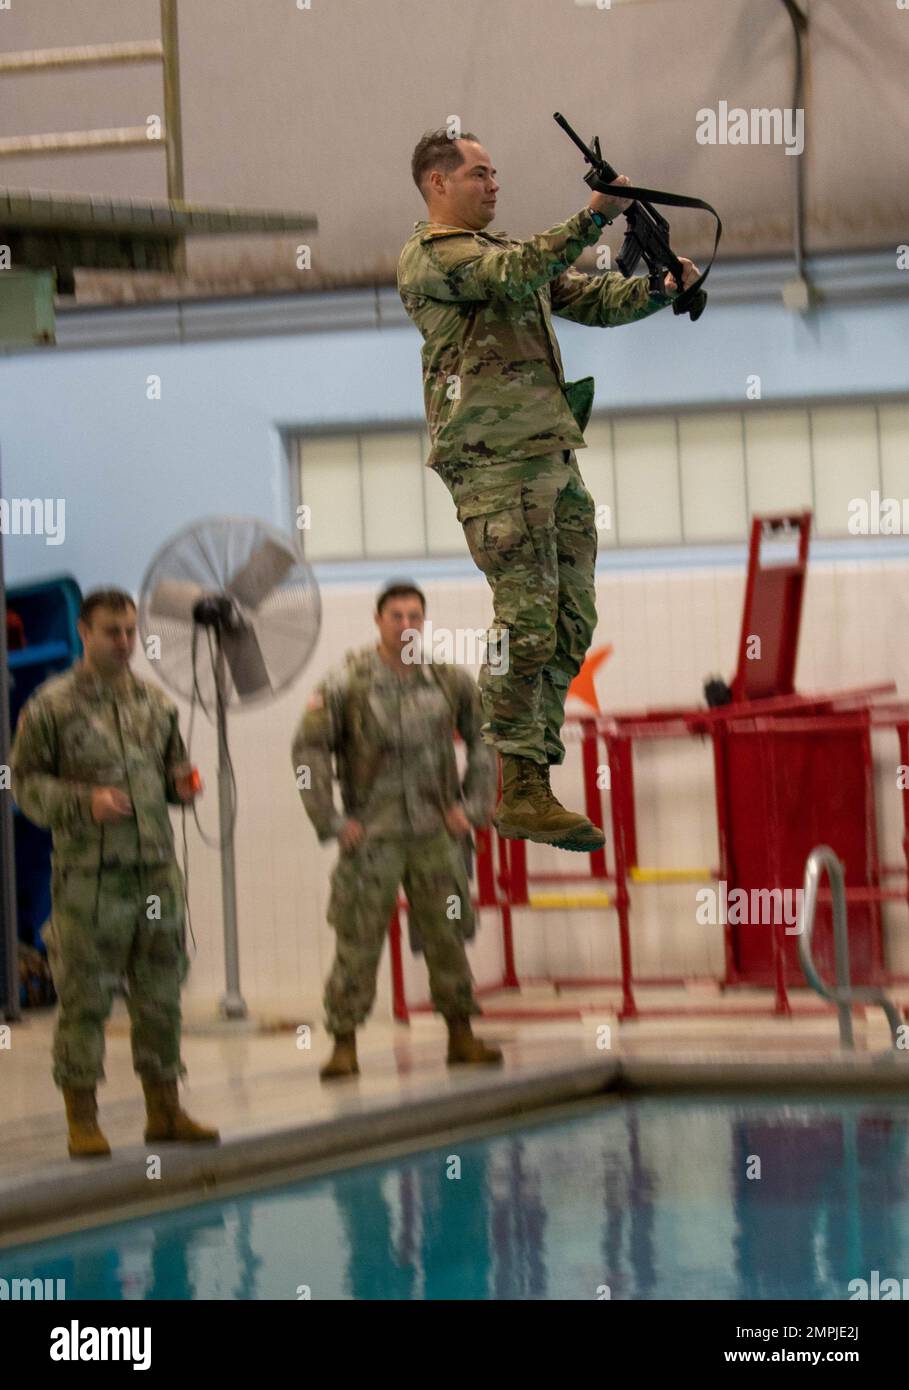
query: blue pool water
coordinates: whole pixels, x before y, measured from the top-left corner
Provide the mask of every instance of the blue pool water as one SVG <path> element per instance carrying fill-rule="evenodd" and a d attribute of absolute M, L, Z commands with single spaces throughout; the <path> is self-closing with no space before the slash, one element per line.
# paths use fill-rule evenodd
<path fill-rule="evenodd" d="M 759 1097 L 617 1100 L 558 1123 L 539 1123 L 483 1140 L 451 1142 L 437 1150 L 0 1252 L 0 1278 L 65 1279 L 67 1299 L 598 1299 L 848 1299 L 850 1280 L 900 1278 L 909 1267 L 909 1101 L 867 1098 L 825 1101 Z"/>

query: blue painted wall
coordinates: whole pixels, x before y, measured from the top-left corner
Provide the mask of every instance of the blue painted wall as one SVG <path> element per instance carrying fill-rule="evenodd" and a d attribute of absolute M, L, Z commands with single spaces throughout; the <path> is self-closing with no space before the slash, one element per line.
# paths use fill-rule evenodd
<path fill-rule="evenodd" d="M 68 571 L 86 588 L 104 582 L 136 589 L 151 556 L 174 532 L 199 517 L 214 514 L 255 514 L 285 529 L 290 523 L 290 496 L 280 428 L 423 421 L 418 333 L 407 327 L 120 349 L 30 353 L 0 361 L 0 440 L 3 496 L 65 498 L 66 544 L 48 547 L 42 537 L 6 537 L 6 571 L 9 584 Z M 776 304 L 715 305 L 696 326 L 665 313 L 626 329 L 595 332 L 562 321 L 559 330 L 567 376 L 596 375 L 598 409 L 706 404 L 745 405 L 745 378 L 760 373 L 765 403 L 816 396 L 842 402 L 853 395 L 906 391 L 907 309 L 904 299 L 827 306 L 804 321 Z M 155 373 L 162 378 L 162 400 L 146 399 L 146 378 Z"/>

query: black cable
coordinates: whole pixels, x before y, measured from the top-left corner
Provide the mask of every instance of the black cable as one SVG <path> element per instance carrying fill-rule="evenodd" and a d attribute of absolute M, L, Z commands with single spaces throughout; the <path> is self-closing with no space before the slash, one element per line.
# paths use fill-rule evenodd
<path fill-rule="evenodd" d="M 181 829 L 183 852 L 183 892 L 186 921 L 195 956 L 198 951 L 192 924 L 189 890 L 189 857 L 186 814 L 187 806 L 185 802 L 181 802 Z M 197 678 L 197 628 L 194 622 L 192 637 L 191 654 L 193 678 L 190 705 L 190 715 L 186 739 L 187 759 L 192 767 L 191 749 L 197 699 L 204 706 Z"/>
<path fill-rule="evenodd" d="M 227 838 L 232 838 L 235 829 L 238 804 L 238 793 L 234 766 L 229 744 L 225 735 L 224 748 L 231 785 L 230 827 Z M 219 717 L 223 711 L 226 724 L 226 707 L 223 700 L 223 695 L 216 675 L 217 653 L 212 647 L 212 635 L 211 630 L 207 629 L 209 650 L 213 673 L 215 677 L 216 699 Z M 226 839 L 222 844 L 222 849 Z"/>
<path fill-rule="evenodd" d="M 191 720 L 193 715 L 196 698 L 206 716 L 211 723 L 211 716 L 205 704 L 198 681 L 197 666 L 197 652 L 198 626 L 194 621 L 191 652 L 193 675 L 193 696 L 191 704 Z"/>
<path fill-rule="evenodd" d="M 231 787 L 229 828 L 226 837 L 210 838 L 203 829 L 199 819 L 195 800 L 191 803 L 194 821 L 198 834 L 205 845 L 221 853 L 234 834 L 238 804 L 238 794 L 235 770 L 229 746 L 225 738 L 225 752 Z M 191 753 L 196 707 L 198 703 L 210 722 L 215 723 L 203 697 L 198 677 L 198 637 L 199 625 L 194 622 L 191 647 L 192 683 L 189 720 L 186 743 L 188 760 L 192 763 Z M 181 822 L 183 850 L 184 899 L 187 924 L 195 954 L 198 949 L 192 926 L 189 892 L 189 857 L 186 814 L 187 807 L 184 802 L 181 806 Z M 205 627 L 210 660 L 215 686 L 215 715 L 218 720 L 225 708 L 217 676 L 217 653 L 212 644 L 212 631 L 210 627 Z"/>
<path fill-rule="evenodd" d="M 186 821 L 186 803 L 181 803 L 181 821 L 183 852 L 183 890 L 186 920 L 193 948 L 193 955 L 197 955 L 198 949 L 193 930 L 191 918 L 191 912 L 189 896 L 189 860 Z"/>
<path fill-rule="evenodd" d="M 135 818 L 138 853 L 137 868 L 139 895 L 141 910 L 147 912 L 148 904 L 147 900 L 141 827 L 138 810 L 137 800 L 133 790 L 129 770 L 129 761 L 124 738 L 117 695 L 115 691 L 113 698 L 115 720 L 132 810 Z M 96 922 L 100 899 L 101 887 L 101 876 L 103 868 L 104 828 L 102 824 L 102 833 L 98 881 L 98 896 L 96 900 Z M 129 998 L 128 975 L 121 976 L 120 989 L 121 996 Z M 127 984 L 124 989 L 124 978 Z"/>
<path fill-rule="evenodd" d="M 228 744 L 226 746 L 226 759 L 231 781 L 231 793 L 229 827 L 226 837 L 209 837 L 200 824 L 196 803 L 192 803 L 193 816 L 197 831 L 204 844 L 209 848 L 222 852 L 235 830 L 238 796 L 235 772 Z M 192 648 L 193 682 L 187 750 L 189 756 L 197 700 L 210 722 L 215 722 L 205 704 L 198 681 L 197 655 L 197 642 L 198 626 L 194 624 Z M 210 628 L 205 628 L 213 675 L 215 679 L 216 701 L 216 716 L 221 704 L 216 673 L 216 654 L 212 646 L 212 634 Z"/>

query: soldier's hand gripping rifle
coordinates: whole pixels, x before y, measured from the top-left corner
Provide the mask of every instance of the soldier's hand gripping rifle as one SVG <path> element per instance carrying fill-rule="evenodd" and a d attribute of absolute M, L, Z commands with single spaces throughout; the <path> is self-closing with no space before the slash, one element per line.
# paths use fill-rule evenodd
<path fill-rule="evenodd" d="M 625 278 L 632 277 L 642 257 L 649 270 L 650 293 L 668 297 L 665 282 L 666 273 L 672 273 L 680 292 L 673 301 L 673 312 L 677 315 L 689 313 L 692 322 L 699 318 L 706 304 L 707 296 L 701 287 L 706 279 L 715 257 L 722 231 L 721 219 L 712 206 L 700 199 L 629 185 L 611 186 L 619 175 L 602 156 L 598 137 L 593 137 L 592 148 L 586 146 L 561 113 L 554 113 L 554 119 L 576 144 L 591 167 L 583 179 L 592 190 L 618 198 L 634 200 L 626 212 L 627 230 L 616 264 Z M 683 290 L 683 268 L 669 241 L 670 225 L 655 209 L 653 203 L 700 209 L 710 212 L 716 220 L 717 226 L 714 248 L 707 267 L 692 285 Z"/>

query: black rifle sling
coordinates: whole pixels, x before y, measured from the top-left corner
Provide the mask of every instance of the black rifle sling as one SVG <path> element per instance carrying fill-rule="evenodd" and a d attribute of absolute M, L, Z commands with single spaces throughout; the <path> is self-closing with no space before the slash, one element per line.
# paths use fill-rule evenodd
<path fill-rule="evenodd" d="M 679 294 L 692 295 L 703 285 L 713 264 L 722 232 L 722 224 L 719 215 L 713 207 L 705 201 L 697 198 L 631 185 L 621 185 L 614 188 L 607 185 L 597 190 L 605 194 L 637 201 L 681 207 L 707 211 L 715 218 L 717 226 L 714 244 L 707 267 L 693 284 L 684 290 L 679 285 Z"/>

